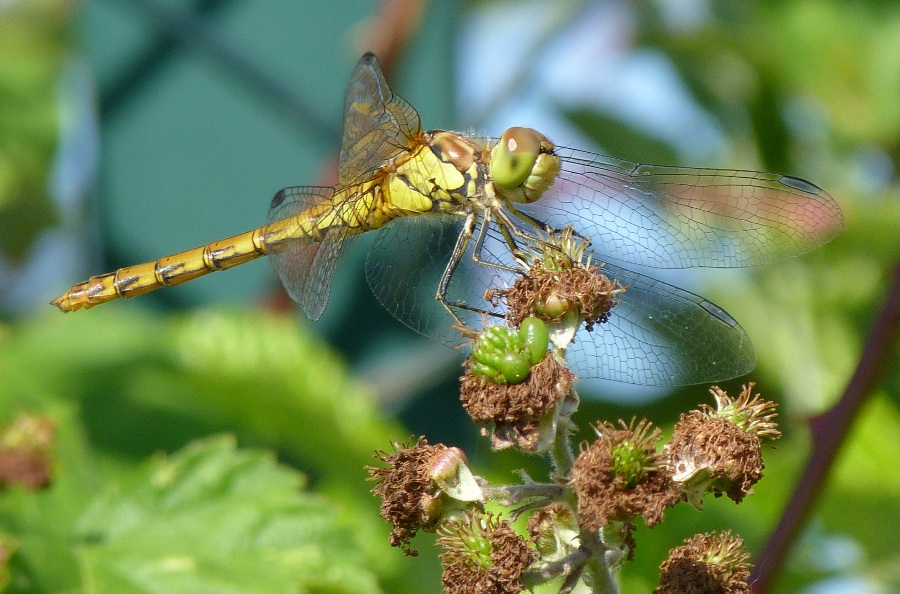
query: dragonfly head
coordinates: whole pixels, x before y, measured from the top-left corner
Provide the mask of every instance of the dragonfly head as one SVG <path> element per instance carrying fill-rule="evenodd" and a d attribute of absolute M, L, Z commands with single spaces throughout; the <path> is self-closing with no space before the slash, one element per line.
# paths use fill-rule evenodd
<path fill-rule="evenodd" d="M 560 169 L 560 160 L 554 153 L 554 145 L 543 135 L 534 129 L 521 127 L 513 127 L 506 130 L 491 151 L 490 173 L 496 192 L 505 198 L 517 203 L 528 203 L 536 201 L 553 183 Z"/>

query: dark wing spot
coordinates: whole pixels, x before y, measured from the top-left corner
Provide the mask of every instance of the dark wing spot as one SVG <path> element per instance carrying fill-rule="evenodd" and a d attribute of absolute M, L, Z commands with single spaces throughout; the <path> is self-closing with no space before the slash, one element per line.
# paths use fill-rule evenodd
<path fill-rule="evenodd" d="M 731 327 L 739 327 L 738 322 L 729 314 L 724 309 L 713 303 L 705 300 L 700 302 L 700 306 L 720 321 Z"/>
<path fill-rule="evenodd" d="M 273 198 L 271 202 L 270 209 L 274 209 L 280 206 L 286 197 L 287 195 L 284 190 L 280 190 Z"/>
<path fill-rule="evenodd" d="M 822 193 L 822 190 L 813 184 L 800 178 L 788 175 L 783 175 L 778 180 L 781 184 L 797 190 L 811 194 L 817 195 Z"/>

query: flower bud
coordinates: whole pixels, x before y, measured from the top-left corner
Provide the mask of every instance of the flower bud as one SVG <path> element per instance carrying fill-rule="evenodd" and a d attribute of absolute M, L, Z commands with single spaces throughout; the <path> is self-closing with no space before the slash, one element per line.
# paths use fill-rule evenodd
<path fill-rule="evenodd" d="M 471 355 L 472 363 L 470 368 L 473 375 L 481 376 L 496 384 L 513 384 L 522 382 L 527 378 L 532 366 L 538 363 L 548 351 L 549 335 L 545 325 L 538 319 L 533 317 L 523 320 L 518 330 L 510 329 L 503 326 L 489 326 L 480 333 L 473 346 Z"/>

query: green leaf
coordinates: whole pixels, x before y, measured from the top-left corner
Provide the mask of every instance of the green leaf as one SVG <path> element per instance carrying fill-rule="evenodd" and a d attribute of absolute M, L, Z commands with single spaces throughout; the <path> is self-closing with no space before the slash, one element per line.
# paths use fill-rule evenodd
<path fill-rule="evenodd" d="M 71 315 L 54 312 L 0 330 L 0 422 L 16 418 L 22 411 L 50 416 L 57 426 L 54 482 L 47 490 L 36 492 L 12 489 L 0 494 L 0 531 L 14 536 L 20 544 L 10 563 L 13 580 L 9 592 L 83 592 L 86 583 L 96 591 L 121 592 L 119 585 L 103 589 L 81 579 L 83 568 L 107 564 L 109 558 L 75 540 L 76 524 L 97 496 L 115 484 L 132 485 L 135 468 L 156 452 L 175 452 L 193 440 L 224 432 L 236 434 L 240 443 L 277 451 L 278 455 L 316 478 L 316 492 L 329 498 L 343 525 L 354 527 L 341 533 L 347 549 L 363 551 L 368 569 L 392 585 L 391 591 L 417 591 L 409 583 L 419 567 L 389 548 L 388 526 L 378 515 L 378 500 L 370 494 L 364 467 L 372 462 L 372 452 L 393 436 L 410 434 L 398 425 L 385 421 L 369 391 L 351 377 L 340 358 L 293 317 L 255 312 L 203 310 L 180 316 L 149 315 L 136 303 L 121 303 Z M 77 532 L 83 536 L 88 525 L 82 519 Z M 248 505 L 265 497 L 247 497 Z M 311 539 L 318 538 L 310 529 L 304 529 Z"/>
<path fill-rule="evenodd" d="M 169 458 L 157 458 L 125 480 L 120 488 L 99 498 L 82 517 L 77 529 L 82 544 L 78 548 L 85 582 L 93 592 L 142 593 L 196 592 L 211 593 L 294 593 L 299 591 L 356 592 L 378 592 L 377 580 L 362 565 L 362 553 L 352 545 L 351 527 L 338 522 L 336 513 L 323 498 L 300 492 L 303 476 L 278 465 L 271 455 L 257 451 L 237 451 L 232 437 L 217 437 L 195 442 Z"/>

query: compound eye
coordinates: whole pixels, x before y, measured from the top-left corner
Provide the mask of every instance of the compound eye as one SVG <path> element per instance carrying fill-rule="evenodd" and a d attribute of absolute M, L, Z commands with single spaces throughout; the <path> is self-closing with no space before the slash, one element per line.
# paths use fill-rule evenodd
<path fill-rule="evenodd" d="M 541 140 L 539 134 L 533 129 L 521 127 L 512 127 L 505 131 L 492 152 L 490 166 L 490 172 L 494 183 L 502 189 L 511 190 L 515 189 L 522 185 L 531 173 L 539 154 L 541 146 Z"/>

